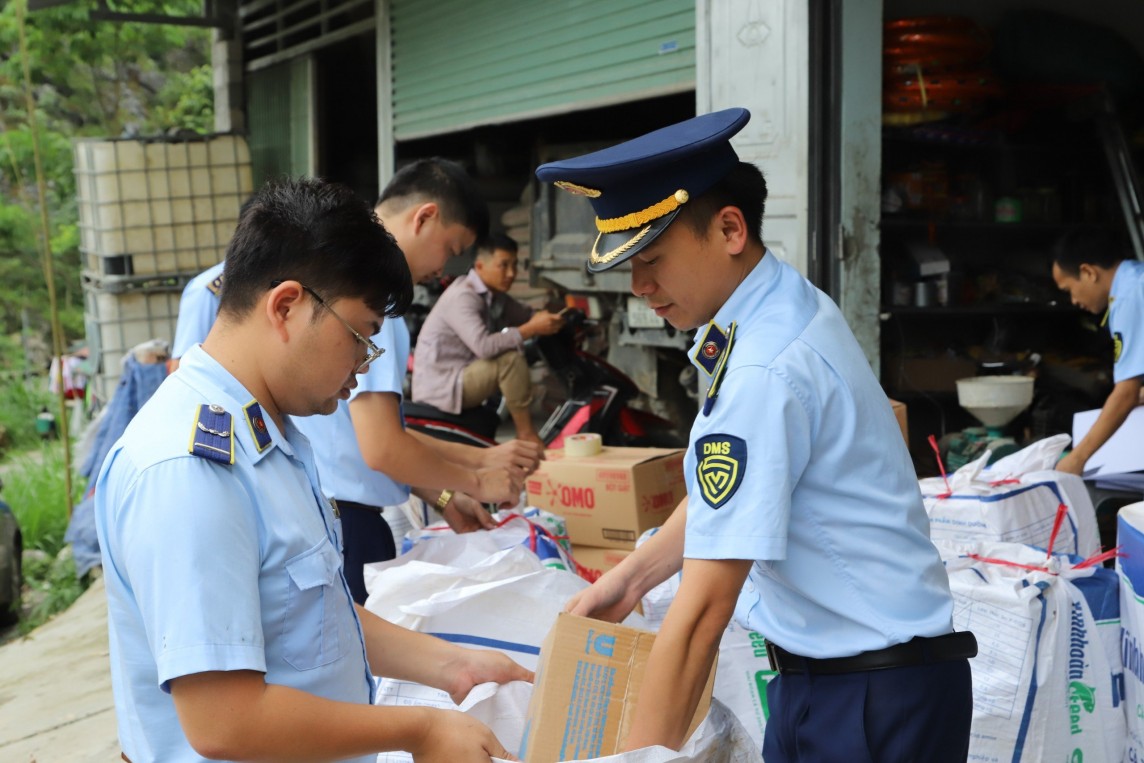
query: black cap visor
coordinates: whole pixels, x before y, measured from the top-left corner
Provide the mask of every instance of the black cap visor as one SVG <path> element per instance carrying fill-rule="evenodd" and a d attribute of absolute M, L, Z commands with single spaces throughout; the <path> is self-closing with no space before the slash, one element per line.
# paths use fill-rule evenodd
<path fill-rule="evenodd" d="M 680 212 L 680 207 L 640 227 L 609 233 L 600 233 L 593 246 L 587 266 L 588 272 L 597 273 L 609 270 L 626 261 L 643 249 L 658 237 L 671 223 Z"/>

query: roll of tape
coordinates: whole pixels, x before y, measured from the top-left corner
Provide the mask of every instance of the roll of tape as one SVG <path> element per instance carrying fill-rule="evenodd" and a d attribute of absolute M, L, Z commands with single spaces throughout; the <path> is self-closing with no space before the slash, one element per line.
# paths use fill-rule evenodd
<path fill-rule="evenodd" d="M 582 434 L 575 434 L 567 436 L 564 441 L 564 448 L 566 457 L 583 457 L 597 455 L 602 451 L 602 439 L 600 435 L 595 433 L 586 433 Z"/>

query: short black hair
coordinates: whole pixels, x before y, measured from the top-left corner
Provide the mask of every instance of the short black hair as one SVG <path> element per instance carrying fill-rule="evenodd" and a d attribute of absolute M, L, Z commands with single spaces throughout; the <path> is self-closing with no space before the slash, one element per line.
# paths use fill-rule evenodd
<path fill-rule="evenodd" d="M 1081 226 L 1068 231 L 1059 238 L 1053 247 L 1052 260 L 1064 273 L 1074 277 L 1079 274 L 1081 265 L 1085 264 L 1094 265 L 1104 269 L 1113 268 L 1126 258 L 1126 253 L 1123 238 L 1109 229 L 1096 226 Z"/>
<path fill-rule="evenodd" d="M 413 280 L 402 252 L 367 203 L 343 185 L 313 178 L 285 178 L 268 182 L 244 208 L 226 254 L 219 312 L 237 318 L 246 315 L 276 280 L 298 280 L 330 302 L 345 298 L 361 298 L 376 313 L 394 317 L 404 314 L 413 300 Z"/>
<path fill-rule="evenodd" d="M 682 221 L 699 236 L 705 235 L 714 214 L 723 207 L 732 206 L 739 208 L 748 227 L 748 235 L 752 241 L 762 244 L 762 226 L 767 196 L 767 188 L 764 176 L 756 165 L 746 162 L 740 162 L 710 189 L 691 199 L 682 206 L 677 221 Z"/>
<path fill-rule="evenodd" d="M 505 233 L 499 231 L 490 234 L 486 237 L 478 242 L 476 248 L 476 254 L 478 257 L 487 256 L 494 254 L 496 250 L 503 250 L 517 256 L 519 250 L 519 244 Z"/>
<path fill-rule="evenodd" d="M 489 226 L 489 214 L 487 205 L 476 183 L 463 167 L 455 162 L 439 157 L 418 159 L 398 170 L 382 191 L 376 204 L 380 206 L 396 200 L 404 208 L 411 204 L 433 202 L 438 205 L 443 221 L 448 224 L 457 223 L 474 232 L 478 241 L 488 235 Z"/>

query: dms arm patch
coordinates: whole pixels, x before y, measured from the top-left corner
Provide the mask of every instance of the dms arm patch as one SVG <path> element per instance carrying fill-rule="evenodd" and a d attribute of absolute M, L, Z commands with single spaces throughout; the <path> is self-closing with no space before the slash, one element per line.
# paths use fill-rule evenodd
<path fill-rule="evenodd" d="M 704 500 L 714 509 L 719 509 L 734 495 L 741 483 L 747 466 L 747 447 L 743 439 L 727 434 L 711 434 L 698 439 L 695 443 L 697 481 Z"/>

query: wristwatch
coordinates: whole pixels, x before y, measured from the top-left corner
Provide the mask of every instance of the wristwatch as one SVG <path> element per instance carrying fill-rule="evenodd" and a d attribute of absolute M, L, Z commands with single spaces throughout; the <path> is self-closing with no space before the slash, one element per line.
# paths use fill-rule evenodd
<path fill-rule="evenodd" d="M 444 510 L 453 497 L 455 491 L 448 489 L 444 489 L 439 495 L 435 503 L 435 507 L 439 510 Z"/>

